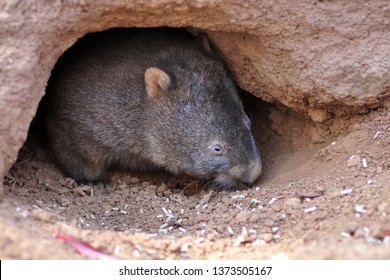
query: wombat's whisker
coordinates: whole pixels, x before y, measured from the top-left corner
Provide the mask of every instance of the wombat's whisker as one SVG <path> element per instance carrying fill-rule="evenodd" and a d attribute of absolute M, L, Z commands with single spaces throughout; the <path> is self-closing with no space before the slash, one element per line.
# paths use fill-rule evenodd
<path fill-rule="evenodd" d="M 203 185 L 202 189 L 203 189 L 207 188 L 205 187 L 214 182 L 214 179 L 211 180 L 207 182 L 207 183 Z"/>

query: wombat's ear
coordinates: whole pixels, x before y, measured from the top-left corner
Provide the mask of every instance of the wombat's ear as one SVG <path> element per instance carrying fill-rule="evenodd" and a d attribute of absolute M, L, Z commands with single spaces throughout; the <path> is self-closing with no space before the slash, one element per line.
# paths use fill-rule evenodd
<path fill-rule="evenodd" d="M 149 67 L 145 72 L 144 79 L 145 77 L 145 86 L 147 95 L 151 98 L 156 98 L 165 94 L 168 93 L 168 90 L 171 84 L 171 79 L 167 73 L 160 69 L 156 67 Z"/>
<path fill-rule="evenodd" d="M 196 41 L 200 48 L 207 54 L 211 56 L 215 56 L 215 52 L 213 47 L 210 43 L 210 42 L 205 33 L 201 33 L 196 37 Z"/>

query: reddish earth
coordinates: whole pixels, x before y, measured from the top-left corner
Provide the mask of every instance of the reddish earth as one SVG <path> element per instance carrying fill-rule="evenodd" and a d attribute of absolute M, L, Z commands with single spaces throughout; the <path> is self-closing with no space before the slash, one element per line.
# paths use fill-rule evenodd
<path fill-rule="evenodd" d="M 165 174 L 113 174 L 113 180 L 104 193 L 102 188 L 78 185 L 71 179 L 64 177 L 52 163 L 39 160 L 27 146 L 20 151 L 19 158 L 4 179 L 5 195 L 0 205 L 0 259 L 78 259 L 85 258 L 66 242 L 52 237 L 54 233 L 67 234 L 90 244 L 101 251 L 119 258 L 132 259 L 264 259 L 279 258 L 302 259 L 390 259 L 390 249 L 390 112 L 385 110 L 372 111 L 366 115 L 323 125 L 319 131 L 307 121 L 269 105 L 261 116 L 254 116 L 254 132 L 262 150 L 264 162 L 264 172 L 262 178 L 254 187 L 241 191 L 221 191 L 211 190 L 210 185 L 187 178 L 176 179 Z M 335 135 L 336 125 L 340 134 L 322 141 L 324 134 Z"/>

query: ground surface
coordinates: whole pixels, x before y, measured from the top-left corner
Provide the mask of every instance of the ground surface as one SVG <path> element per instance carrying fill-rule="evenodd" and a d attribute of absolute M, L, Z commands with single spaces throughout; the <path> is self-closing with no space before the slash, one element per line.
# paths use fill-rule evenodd
<path fill-rule="evenodd" d="M 253 123 L 256 137 L 261 146 L 264 162 L 264 171 L 261 181 L 252 188 L 242 191 L 214 191 L 203 183 L 186 178 L 175 178 L 162 174 L 113 174 L 113 182 L 104 193 L 97 187 L 79 186 L 72 180 L 63 176 L 51 163 L 38 160 L 28 149 L 22 150 L 18 161 L 4 178 L 5 196 L 0 205 L 0 259 L 74 259 L 85 258 L 66 242 L 52 237 L 54 233 L 67 234 L 88 243 L 99 250 L 115 257 L 129 259 L 248 259 L 261 258 L 320 259 L 390 259 L 390 179 L 390 112 L 383 110 L 372 112 L 360 118 L 348 128 L 344 128 L 344 134 L 320 144 L 312 129 L 277 110 L 269 110 L 263 119 Z"/>

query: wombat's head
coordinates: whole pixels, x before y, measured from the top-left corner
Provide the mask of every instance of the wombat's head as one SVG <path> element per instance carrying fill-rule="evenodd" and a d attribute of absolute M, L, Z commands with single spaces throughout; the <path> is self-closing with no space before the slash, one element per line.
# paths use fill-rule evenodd
<path fill-rule="evenodd" d="M 147 138 L 151 148 L 149 157 L 155 163 L 177 174 L 183 173 L 207 180 L 212 179 L 223 187 L 242 186 L 243 183 L 252 185 L 260 175 L 262 167 L 260 156 L 250 129 L 251 125 L 249 119 L 245 113 L 236 88 L 220 61 L 210 59 L 198 65 L 187 65 L 173 66 L 169 72 L 157 67 L 149 67 L 145 73 L 146 101 L 148 109 L 147 124 L 150 128 Z"/>

